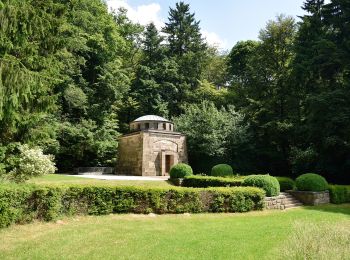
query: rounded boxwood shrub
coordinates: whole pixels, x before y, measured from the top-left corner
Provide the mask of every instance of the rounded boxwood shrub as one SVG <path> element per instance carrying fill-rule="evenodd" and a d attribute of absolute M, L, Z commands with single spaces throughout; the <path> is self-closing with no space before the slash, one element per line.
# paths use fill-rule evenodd
<path fill-rule="evenodd" d="M 191 166 L 188 165 L 184 163 L 180 163 L 175 165 L 170 169 L 170 177 L 174 179 L 179 178 L 184 178 L 184 177 L 193 175 L 193 171 L 191 167 Z"/>
<path fill-rule="evenodd" d="M 292 179 L 288 177 L 276 177 L 280 185 L 280 191 L 293 190 L 295 187 L 295 181 Z"/>
<path fill-rule="evenodd" d="M 233 170 L 231 166 L 227 164 L 217 164 L 219 165 L 215 165 L 211 170 L 211 176 L 223 177 L 232 176 L 233 176 Z"/>
<path fill-rule="evenodd" d="M 296 178 L 296 184 L 297 190 L 302 191 L 324 191 L 328 189 L 328 183 L 325 178 L 317 174 L 311 173 L 305 173 L 307 174 L 303 174 Z"/>
<path fill-rule="evenodd" d="M 266 192 L 266 196 L 270 197 L 273 196 L 278 196 L 280 192 L 280 186 L 278 181 L 275 177 L 268 175 L 248 175 L 243 181 L 242 186 L 250 186 L 262 188 Z"/>

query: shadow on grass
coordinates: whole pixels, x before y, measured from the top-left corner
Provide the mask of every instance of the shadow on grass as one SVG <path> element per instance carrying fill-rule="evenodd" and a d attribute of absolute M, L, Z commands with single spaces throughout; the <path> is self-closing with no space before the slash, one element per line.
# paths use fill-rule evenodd
<path fill-rule="evenodd" d="M 348 203 L 344 204 L 329 204 L 314 206 L 305 206 L 302 208 L 308 209 L 306 210 L 311 210 L 327 212 L 343 214 L 350 215 L 350 204 Z"/>

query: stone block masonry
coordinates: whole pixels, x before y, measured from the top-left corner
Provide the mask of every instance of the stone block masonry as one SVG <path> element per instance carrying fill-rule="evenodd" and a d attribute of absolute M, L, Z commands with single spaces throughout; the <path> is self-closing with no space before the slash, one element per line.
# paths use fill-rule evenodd
<path fill-rule="evenodd" d="M 330 203 L 330 199 L 329 192 L 327 191 L 318 192 L 306 191 L 286 191 L 290 194 L 299 200 L 306 205 L 317 205 Z"/>

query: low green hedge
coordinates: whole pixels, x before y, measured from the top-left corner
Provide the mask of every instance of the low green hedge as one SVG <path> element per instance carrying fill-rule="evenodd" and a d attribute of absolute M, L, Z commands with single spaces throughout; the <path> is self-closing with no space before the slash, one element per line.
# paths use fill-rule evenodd
<path fill-rule="evenodd" d="M 307 174 L 303 174 L 296 178 L 296 186 L 297 190 L 302 191 L 324 191 L 328 189 L 328 183 L 325 178 L 317 174 L 311 173 L 305 173 Z"/>
<path fill-rule="evenodd" d="M 184 178 L 182 184 L 183 187 L 205 188 L 210 187 L 228 187 L 241 186 L 243 179 L 229 178 L 220 177 L 204 176 L 190 176 Z"/>
<path fill-rule="evenodd" d="M 243 181 L 242 186 L 249 186 L 262 188 L 266 192 L 266 196 L 270 197 L 271 196 L 278 196 L 280 192 L 280 186 L 278 181 L 275 177 L 268 175 L 248 175 Z"/>
<path fill-rule="evenodd" d="M 278 181 L 280 185 L 280 191 L 293 190 L 295 187 L 295 181 L 292 179 L 288 177 L 275 177 Z"/>
<path fill-rule="evenodd" d="M 115 213 L 138 213 L 145 214 L 153 212 L 158 214 L 171 213 L 180 213 L 189 212 L 193 213 L 206 212 L 244 212 L 252 210 L 261 210 L 264 206 L 264 191 L 260 189 L 251 187 L 216 188 L 202 189 L 178 188 L 146 188 L 124 187 L 94 186 L 81 185 L 67 186 L 38 186 L 20 185 L 14 186 L 0 186 L 0 227 L 5 227 L 15 223 L 26 223 L 35 219 L 47 221 L 53 220 L 63 216 L 69 216 L 78 214 L 83 215 L 101 215 Z"/>
<path fill-rule="evenodd" d="M 233 170 L 231 166 L 227 164 L 217 164 L 219 165 L 215 165 L 211 170 L 211 176 L 222 177 L 229 177 L 233 176 Z"/>
<path fill-rule="evenodd" d="M 331 203 L 339 204 L 344 203 L 350 203 L 350 186 L 342 185 L 329 185 L 329 187 L 330 199 Z"/>

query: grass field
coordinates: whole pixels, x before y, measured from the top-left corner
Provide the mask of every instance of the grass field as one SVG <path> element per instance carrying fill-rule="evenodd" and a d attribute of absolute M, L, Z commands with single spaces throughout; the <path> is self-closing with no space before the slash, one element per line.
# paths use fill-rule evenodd
<path fill-rule="evenodd" d="M 63 219 L 55 223 L 42 223 L 38 222 L 22 226 L 18 225 L 0 231 L 0 259 L 349 259 L 350 253 L 350 204 L 338 205 L 332 205 L 294 209 L 285 211 L 268 211 L 239 214 L 156 215 L 119 215 L 76 217 Z"/>
<path fill-rule="evenodd" d="M 120 186 L 126 186 L 149 187 L 174 187 L 170 182 L 164 180 L 155 181 L 121 180 L 105 180 L 91 179 L 79 177 L 73 176 L 75 175 L 69 176 L 57 174 L 50 174 L 40 177 L 34 178 L 28 181 L 28 183 L 31 183 L 47 185 L 68 184 L 78 184 L 97 185 Z"/>

